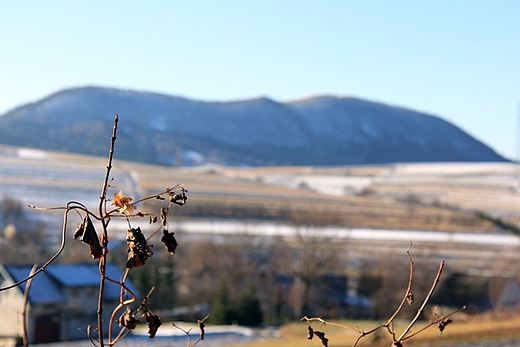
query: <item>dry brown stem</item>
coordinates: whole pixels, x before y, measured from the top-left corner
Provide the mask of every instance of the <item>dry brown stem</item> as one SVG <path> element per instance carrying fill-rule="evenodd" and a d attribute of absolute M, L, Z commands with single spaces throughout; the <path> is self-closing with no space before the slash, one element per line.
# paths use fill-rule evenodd
<path fill-rule="evenodd" d="M 146 248 L 146 241 L 155 235 L 162 229 L 166 237 L 161 240 L 170 253 L 174 253 L 177 243 L 172 233 L 167 230 L 167 215 L 172 203 L 181 206 L 187 202 L 187 190 L 179 184 L 166 188 L 163 192 L 142 198 L 134 202 L 120 191 L 111 201 L 115 208 L 107 210 L 107 193 L 110 186 L 114 149 L 117 136 L 118 115 L 115 115 L 107 164 L 99 201 L 97 215 L 80 202 L 72 201 L 61 207 L 42 208 L 32 205 L 28 206 L 39 211 L 64 210 L 61 243 L 56 253 L 39 268 L 35 265 L 27 277 L 11 285 L 0 288 L 0 291 L 11 289 L 27 282 L 24 294 L 23 311 L 24 322 L 28 303 L 28 297 L 32 279 L 58 258 L 65 248 L 68 223 L 69 212 L 75 211 L 82 220 L 73 237 L 89 245 L 91 254 L 94 259 L 99 259 L 99 285 L 97 303 L 97 326 L 88 326 L 86 330 L 87 336 L 93 346 L 100 347 L 115 345 L 134 328 L 138 321 L 134 317 L 130 305 L 136 301 L 137 297 L 126 284 L 127 279 L 130 268 L 144 265 L 144 262 L 135 262 L 125 270 L 119 281 L 108 277 L 106 273 L 108 246 L 108 228 L 111 218 L 121 217 L 127 220 L 129 230 L 136 230 L 131 227 L 130 218 L 149 216 L 151 224 L 157 222 L 158 216 L 147 213 L 134 212 L 137 203 L 152 199 L 169 200 L 169 205 L 161 209 L 161 225 L 146 238 L 140 231 L 139 238 L 132 240 L 127 240 L 128 248 L 132 247 L 135 252 L 139 251 L 141 246 Z M 103 319 L 103 302 L 107 280 L 120 286 L 120 293 L 119 302 L 112 311 L 108 323 L 108 340 L 104 342 Z M 143 304 L 138 308 L 148 323 L 150 337 L 155 336 L 156 329 L 161 325 L 160 317 L 152 313 L 148 306 L 151 293 L 153 289 L 143 299 Z M 114 338 L 113 333 L 114 324 L 117 320 L 118 312 L 125 307 L 130 314 L 122 317 L 127 318 L 119 333 Z M 90 217 L 97 221 L 101 224 L 101 231 L 99 236 Z M 198 321 L 202 339 L 206 317 L 202 320 Z M 26 328 L 25 323 L 23 328 L 24 346 L 28 345 Z M 150 249 L 148 257 L 153 255 Z M 94 331 L 97 337 L 93 336 Z"/>
<path fill-rule="evenodd" d="M 66 241 L 66 234 L 68 218 L 68 213 L 72 210 L 80 209 L 83 210 L 84 206 L 74 206 L 78 202 L 69 202 L 66 207 L 52 208 L 53 209 L 65 209 L 63 220 L 63 224 L 61 242 L 60 246 L 56 253 L 43 264 L 39 269 L 35 271 L 25 278 L 11 285 L 0 288 L 0 291 L 5 291 L 17 287 L 31 279 L 37 275 L 41 273 L 53 262 L 60 256 L 63 251 L 65 247 Z M 42 210 L 51 210 L 47 209 L 38 208 L 33 205 L 28 205 L 31 207 Z"/>
<path fill-rule="evenodd" d="M 413 303 L 413 294 L 411 290 L 413 279 L 413 262 L 410 251 L 411 244 L 407 251 L 409 259 L 409 278 L 407 287 L 402 300 L 392 315 L 388 318 L 386 322 L 366 331 L 337 323 L 329 322 L 320 317 L 316 317 L 310 318 L 305 316 L 299 321 L 306 321 L 309 328 L 309 340 L 314 335 L 318 336 L 322 342 L 325 336 L 323 332 L 319 332 L 319 337 L 310 325 L 313 322 L 319 322 L 321 326 L 330 325 L 350 330 L 359 334 L 352 346 L 356 347 L 361 339 L 384 327 L 392 337 L 392 346 L 402 346 L 402 342 L 411 338 L 417 335 L 431 326 L 442 324 L 439 328 L 440 331 L 444 330 L 445 326 L 451 322 L 446 320 L 452 315 L 465 309 L 465 307 L 454 311 L 449 314 L 430 321 L 429 324 L 412 334 L 410 334 L 412 328 L 416 323 L 423 312 L 427 304 L 431 298 L 438 284 L 445 263 L 443 260 L 440 264 L 432 285 L 417 312 L 400 336 L 396 339 L 393 324 L 395 319 L 401 311 L 406 302 Z"/>
<path fill-rule="evenodd" d="M 26 287 L 24 293 L 23 301 L 22 318 L 22 336 L 23 344 L 25 347 L 29 346 L 28 338 L 27 333 L 27 320 L 26 316 L 27 306 L 29 298 L 30 289 L 32 284 L 32 278 L 33 280 L 32 276 L 27 282 Z M 32 275 L 36 270 L 38 266 L 39 265 L 35 263 L 32 268 L 30 274 Z"/>
<path fill-rule="evenodd" d="M 196 341 L 192 343 L 190 334 L 191 330 L 192 329 L 186 330 L 185 330 L 173 323 L 172 324 L 174 327 L 180 330 L 187 335 L 188 341 L 187 346 L 185 347 L 193 347 L 195 346 L 204 339 L 205 330 L 204 329 L 204 322 L 211 316 L 208 313 L 205 317 L 197 321 L 199 328 L 199 337 Z"/>
<path fill-rule="evenodd" d="M 100 279 L 98 301 L 98 308 L 97 312 L 98 320 L 98 338 L 100 347 L 104 347 L 103 334 L 103 302 L 105 285 L 106 261 L 108 245 L 108 235 L 107 226 L 110 219 L 101 218 L 102 232 L 100 240 L 103 250 L 99 263 Z M 108 160 L 107 166 L 98 208 L 99 216 L 106 216 L 106 197 L 112 164 L 115 143 L 117 133 L 118 115 L 116 115 L 114 119 L 113 131 L 111 139 Z M 111 329 L 109 332 L 109 342 L 111 339 Z"/>
<path fill-rule="evenodd" d="M 416 314 L 407 327 L 402 333 L 396 341 L 398 342 L 402 342 L 405 337 L 410 331 L 414 324 L 416 323 L 420 316 L 423 312 L 426 305 L 431 298 L 440 278 L 440 276 L 444 267 L 445 261 L 444 263 L 444 259 L 440 264 L 438 269 L 437 274 L 429 291 L 422 304 L 418 310 Z"/>

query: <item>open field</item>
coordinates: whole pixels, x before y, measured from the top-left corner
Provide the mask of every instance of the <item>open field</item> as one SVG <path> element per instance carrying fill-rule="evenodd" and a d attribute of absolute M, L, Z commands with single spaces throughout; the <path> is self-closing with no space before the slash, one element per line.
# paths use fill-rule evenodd
<path fill-rule="evenodd" d="M 448 326 L 443 334 L 439 335 L 436 327 L 431 327 L 416 337 L 406 341 L 405 347 L 424 347 L 429 346 L 448 347 L 520 347 L 520 317 L 499 317 L 479 316 L 468 319 L 463 316 L 455 316 L 454 322 Z M 306 324 L 301 322 L 295 322 L 284 325 L 279 328 L 258 328 L 252 329 L 243 327 L 207 326 L 208 336 L 196 346 L 215 347 L 219 346 L 238 347 L 320 347 L 321 343 L 315 339 L 308 341 Z M 129 338 L 122 340 L 120 344 L 123 347 L 130 347 L 147 345 L 162 346 L 185 346 L 187 338 L 181 331 L 170 326 L 165 326 L 161 335 L 152 340 L 145 337 L 141 339 Z M 313 326 L 324 332 L 329 339 L 329 347 L 351 347 L 357 336 L 355 332 L 340 328 L 329 326 L 321 327 Z M 358 347 L 389 347 L 391 342 L 386 331 L 370 335 L 360 341 Z M 334 321 L 334 322 L 362 329 L 366 331 L 382 323 L 374 321 Z M 69 342 L 54 343 L 37 346 L 58 347 L 87 347 L 92 345 L 86 340 Z M 197 338 L 197 325 L 188 323 L 176 323 L 187 331 L 191 329 L 193 339 Z M 396 321 L 396 333 L 402 331 L 408 322 L 404 321 Z M 417 322 L 417 328 L 424 326 L 424 322 Z M 218 332 L 229 331 L 228 334 Z M 141 334 L 147 335 L 144 330 Z"/>
<path fill-rule="evenodd" d="M 136 199 L 140 197 L 162 191 L 166 187 L 181 183 L 188 189 L 188 205 L 170 210 L 171 224 L 176 226 L 178 239 L 183 242 L 183 232 L 205 234 L 203 226 L 211 225 L 215 229 L 241 230 L 253 232 L 271 226 L 270 232 L 292 225 L 313 225 L 326 228 L 335 228 L 349 237 L 343 239 L 348 245 L 346 264 L 356 263 L 360 259 L 382 257 L 388 254 L 404 255 L 410 241 L 414 241 L 414 258 L 436 263 L 439 258 L 448 260 L 451 267 L 493 269 L 517 257 L 517 242 L 506 245 L 497 241 L 512 236 L 511 232 L 503 227 L 520 225 L 520 193 L 518 189 L 519 167 L 513 163 L 441 163 L 397 164 L 350 167 L 268 167 L 246 168 L 224 167 L 172 167 L 156 166 L 117 160 L 117 147 L 109 195 L 120 190 Z M 96 210 L 107 161 L 103 158 L 0 146 L 0 194 L 9 195 L 26 203 L 41 206 L 64 206 L 68 200 L 77 200 Z M 55 230 L 60 231 L 61 213 L 27 211 L 33 217 L 56 223 Z M 493 242 L 454 242 L 460 233 L 467 233 L 470 238 L 477 233 L 482 233 L 482 237 Z M 243 223 L 242 227 L 227 227 L 230 221 Z M 122 220 L 122 237 L 125 237 L 126 225 Z M 144 205 L 138 208 L 145 210 L 158 207 Z M 478 217 L 477 211 L 491 218 Z M 438 234 L 431 239 L 428 235 L 433 232 Z M 416 233 L 413 238 L 407 232 Z M 443 242 L 431 242 L 436 238 Z"/>
<path fill-rule="evenodd" d="M 479 317 L 456 319 L 440 336 L 435 326 L 431 327 L 412 339 L 406 341 L 405 345 L 409 347 L 420 346 L 483 346 L 492 341 L 494 346 L 509 347 L 520 346 L 520 317 L 499 317 L 479 316 Z M 284 326 L 280 329 L 280 337 L 258 339 L 254 342 L 229 345 L 235 347 L 272 347 L 284 345 L 284 347 L 321 346 L 320 340 L 307 340 L 306 324 L 294 322 Z M 329 339 L 329 347 L 352 346 L 359 334 L 339 327 L 313 325 L 314 328 L 324 332 Z M 380 333 L 369 335 L 360 341 L 358 346 L 386 347 L 391 345 L 391 340 L 387 331 L 380 330 Z M 359 328 L 366 331 L 382 323 L 371 321 L 335 321 L 338 323 Z M 405 328 L 409 321 L 397 321 L 395 327 L 396 335 Z M 418 322 L 416 330 L 423 326 L 425 322 Z"/>
<path fill-rule="evenodd" d="M 504 244 L 496 241 L 512 235 L 509 227 L 520 226 L 520 193 L 518 187 L 519 167 L 512 163 L 456 163 L 400 164 L 371 166 L 319 168 L 311 167 L 271 167 L 253 168 L 207 167 L 178 168 L 148 165 L 117 160 L 117 148 L 110 194 L 122 190 L 135 199 L 161 191 L 180 182 L 188 189 L 188 205 L 171 210 L 172 224 L 178 221 L 182 231 L 175 233 L 181 242 L 189 231 L 187 226 L 201 224 L 191 232 L 203 233 L 201 225 L 217 225 L 217 221 L 250 223 L 250 232 L 270 224 L 282 229 L 288 225 L 314 225 L 323 228 L 337 228 L 347 233 L 343 262 L 348 266 L 367 259 L 384 258 L 391 253 L 406 257 L 410 231 L 420 232 L 421 241 L 414 242 L 413 255 L 418 264 L 436 264 L 441 258 L 447 260 L 450 269 L 509 270 L 510 259 L 518 260 L 518 243 Z M 107 161 L 103 158 L 22 149 L 0 146 L 0 194 L 9 195 L 28 204 L 43 206 L 63 206 L 70 200 L 80 201 L 95 209 L 98 202 Z M 507 319 L 489 320 L 468 320 L 452 325 L 440 338 L 433 328 L 405 346 L 452 344 L 474 340 L 519 339 L 520 317 Z M 305 323 L 292 323 L 280 329 L 281 339 L 265 339 L 242 347 L 271 346 L 319 346 L 319 341 L 306 341 Z M 332 346 L 347 346 L 357 336 L 339 329 L 325 327 Z M 470 242 L 453 242 L 462 234 L 475 238 Z M 478 243 L 476 235 L 496 238 L 491 242 Z M 47 213 L 28 210 L 31 215 L 47 219 Z M 356 322 L 352 325 L 371 327 L 375 322 Z M 62 213 L 50 214 L 60 224 Z M 434 237 L 445 237 L 448 241 L 436 242 Z M 384 240 L 383 233 L 391 233 L 393 238 Z M 138 206 L 144 210 L 151 206 Z"/>
<path fill-rule="evenodd" d="M 464 231 L 496 231 L 495 225 L 475 216 L 475 210 L 505 219 L 510 222 L 517 222 L 520 203 L 520 195 L 515 187 L 516 167 L 512 164 L 404 164 L 372 167 L 316 168 L 305 167 L 271 168 L 171 169 L 162 173 L 135 169 L 145 191 L 152 191 L 159 188 L 155 182 L 164 182 L 167 177 L 176 177 L 189 187 L 193 202 L 182 211 L 183 216 L 202 215 L 214 218 L 232 216 L 237 218 L 284 220 L 295 218 L 302 214 L 313 217 L 316 223 L 322 223 L 354 227 Z"/>
<path fill-rule="evenodd" d="M 177 168 L 118 161 L 116 148 L 112 191 L 122 190 L 134 197 L 152 194 L 177 183 L 183 183 L 189 191 L 189 204 L 175 211 L 175 218 L 227 218 L 253 220 L 292 221 L 304 218 L 306 223 L 355 227 L 395 229 L 490 232 L 501 231 L 495 222 L 478 217 L 474 212 L 478 211 L 513 225 L 520 224 L 520 194 L 518 188 L 519 166 L 512 163 L 444 163 L 398 164 L 352 167 L 269 167 L 253 168 L 207 167 Z M 81 201 L 89 206 L 97 204 L 106 165 L 106 158 L 101 158 L 0 146 L 0 194 L 7 194 L 26 203 L 47 206 L 61 206 L 70 200 Z"/>

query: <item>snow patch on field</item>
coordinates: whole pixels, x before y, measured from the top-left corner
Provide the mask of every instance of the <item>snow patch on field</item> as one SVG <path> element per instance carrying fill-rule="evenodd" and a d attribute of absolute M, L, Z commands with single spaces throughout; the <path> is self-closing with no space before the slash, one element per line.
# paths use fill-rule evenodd
<path fill-rule="evenodd" d="M 40 150 L 25 148 L 18 148 L 17 151 L 17 156 L 22 159 L 26 159 L 41 160 L 47 159 L 47 155 L 45 151 Z"/>

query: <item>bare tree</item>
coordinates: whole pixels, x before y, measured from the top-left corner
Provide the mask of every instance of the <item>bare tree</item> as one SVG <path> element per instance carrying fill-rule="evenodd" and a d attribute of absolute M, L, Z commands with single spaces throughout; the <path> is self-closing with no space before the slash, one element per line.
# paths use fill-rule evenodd
<path fill-rule="evenodd" d="M 292 221 L 295 232 L 294 237 L 286 238 L 284 242 L 289 259 L 284 260 L 285 266 L 295 277 L 294 298 L 295 316 L 301 316 L 304 312 L 308 313 L 320 308 L 313 304 L 311 300 L 311 292 L 314 286 L 319 283 L 320 278 L 326 274 L 337 273 L 343 273 L 343 268 L 341 267 L 339 255 L 345 244 L 337 239 L 332 235 L 326 234 L 323 228 L 328 222 L 325 215 L 293 214 Z"/>

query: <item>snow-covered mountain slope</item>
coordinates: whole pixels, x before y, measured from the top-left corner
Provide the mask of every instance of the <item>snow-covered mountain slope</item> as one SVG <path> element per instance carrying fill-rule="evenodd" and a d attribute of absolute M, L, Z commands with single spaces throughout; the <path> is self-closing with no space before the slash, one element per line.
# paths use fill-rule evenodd
<path fill-rule="evenodd" d="M 170 165 L 177 164 L 191 165 L 213 163 L 224 165 L 338 165 L 404 162 L 489 161 L 507 161 L 491 149 L 451 124 L 437 117 L 405 109 L 348 97 L 321 96 L 285 103 L 263 98 L 231 102 L 207 102 L 160 94 L 94 87 L 85 87 L 61 91 L 37 102 L 19 107 L 0 117 L 0 143 L 46 149 L 98 155 L 105 155 L 108 147 L 114 115 L 119 114 L 118 145 L 122 150 L 117 154 L 123 159 Z"/>

